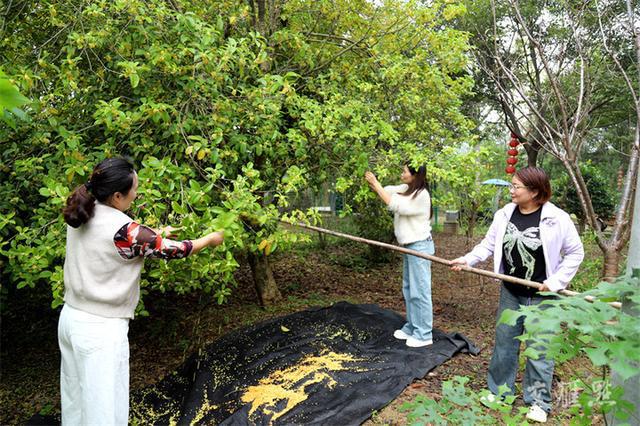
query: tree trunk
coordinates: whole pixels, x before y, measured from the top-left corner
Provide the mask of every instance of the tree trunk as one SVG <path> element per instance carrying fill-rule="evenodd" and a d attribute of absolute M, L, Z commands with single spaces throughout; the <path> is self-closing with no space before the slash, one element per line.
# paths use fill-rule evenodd
<path fill-rule="evenodd" d="M 474 211 L 470 214 L 467 228 L 466 233 L 467 241 L 467 245 L 471 245 L 470 244 L 473 240 L 474 233 L 477 217 L 476 211 L 474 208 Z"/>
<path fill-rule="evenodd" d="M 620 252 L 613 247 L 609 247 L 605 250 L 603 250 L 604 253 L 603 278 L 601 278 L 605 281 L 612 282 L 617 278 L 619 274 L 619 270 Z"/>
<path fill-rule="evenodd" d="M 281 0 L 248 0 L 252 11 L 252 20 L 253 26 L 265 39 L 268 47 L 273 48 L 274 44 L 271 35 L 280 29 L 282 25 L 281 18 L 281 13 L 283 5 Z M 269 57 L 259 65 L 264 74 L 270 71 L 273 64 L 273 58 Z"/>
<path fill-rule="evenodd" d="M 327 245 L 326 237 L 323 233 L 319 232 L 318 231 L 319 245 L 320 249 L 324 251 L 326 249 Z"/>
<path fill-rule="evenodd" d="M 629 168 L 636 168 L 635 183 L 631 182 L 634 189 L 632 206 L 629 215 L 631 221 L 630 232 L 630 239 L 627 262 L 627 275 L 638 277 L 640 273 L 640 174 L 637 170 L 638 166 L 637 161 L 633 161 L 633 156 Z M 623 398 L 628 401 L 632 401 L 634 405 L 631 411 L 629 419 L 622 420 L 609 415 L 605 419 L 607 423 L 616 426 L 630 420 L 630 424 L 638 424 L 640 420 L 640 379 L 638 375 L 625 380 L 617 374 L 612 374 L 611 383 L 613 387 L 621 386 L 624 391 Z M 640 33 L 634 20 L 634 13 L 631 1 L 626 1 L 627 14 L 631 23 L 630 27 L 633 32 L 635 44 L 636 64 L 637 81 L 640 81 Z M 626 297 L 622 301 L 622 311 L 637 318 L 640 316 L 640 306 Z M 636 158 L 640 143 L 640 102 L 636 101 L 636 122 L 634 140 Z M 620 188 L 623 188 L 627 182 L 625 178 Z M 640 365 L 636 362 L 632 364 L 637 368 Z"/>
<path fill-rule="evenodd" d="M 640 174 L 638 174 L 636 180 L 634 198 L 635 198 L 633 210 L 631 230 L 631 236 L 628 253 L 626 275 L 636 277 L 640 276 Z M 611 383 L 613 387 L 621 386 L 624 390 L 624 399 L 635 402 L 631 415 L 632 421 L 640 421 L 640 387 L 640 376 L 636 376 L 629 378 L 625 381 L 620 375 L 614 372 L 611 376 Z M 626 297 L 622 299 L 622 312 L 635 317 L 640 317 L 640 305 L 636 304 Z M 606 416 L 607 423 L 615 426 L 627 423 L 627 420 L 616 419 L 611 413 Z M 633 363 L 636 368 L 640 366 L 638 363 Z"/>
<path fill-rule="evenodd" d="M 585 219 L 581 218 L 579 218 L 578 221 L 578 231 L 581 236 L 585 234 L 584 233 L 586 229 L 586 223 Z"/>
<path fill-rule="evenodd" d="M 524 144 L 527 157 L 527 166 L 530 167 L 535 167 L 537 166 L 537 162 L 539 151 L 539 147 L 538 149 L 535 145 L 534 147 L 533 144 L 537 144 L 537 142 L 533 141 L 529 144 L 525 145 Z"/>
<path fill-rule="evenodd" d="M 280 293 L 273 275 L 268 259 L 268 257 L 263 254 L 248 253 L 248 258 L 252 273 L 257 294 L 262 306 L 270 306 L 282 298 L 281 293 Z"/>

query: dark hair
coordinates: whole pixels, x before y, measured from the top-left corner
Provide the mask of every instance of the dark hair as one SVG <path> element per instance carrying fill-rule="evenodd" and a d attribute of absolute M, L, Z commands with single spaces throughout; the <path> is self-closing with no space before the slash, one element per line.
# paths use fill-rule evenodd
<path fill-rule="evenodd" d="M 547 202 L 551 198 L 552 192 L 549 178 L 545 171 L 538 167 L 527 167 L 517 170 L 514 176 L 518 178 L 530 191 L 538 193 L 533 198 L 534 201 L 541 205 Z"/>
<path fill-rule="evenodd" d="M 424 190 L 428 190 L 428 183 L 426 177 L 426 165 L 420 165 L 417 170 L 408 162 L 404 164 L 408 169 L 412 176 L 414 176 L 414 179 L 412 183 L 408 185 L 408 189 L 401 195 L 407 196 L 413 194 L 414 199 L 420 191 Z"/>
<path fill-rule="evenodd" d="M 93 215 L 96 200 L 104 202 L 112 195 L 117 192 L 127 196 L 133 185 L 135 171 L 132 162 L 128 159 L 118 157 L 105 159 L 95 167 L 88 181 L 84 184 L 77 187 L 67 199 L 63 212 L 64 218 L 66 223 L 75 228 L 89 221 Z"/>

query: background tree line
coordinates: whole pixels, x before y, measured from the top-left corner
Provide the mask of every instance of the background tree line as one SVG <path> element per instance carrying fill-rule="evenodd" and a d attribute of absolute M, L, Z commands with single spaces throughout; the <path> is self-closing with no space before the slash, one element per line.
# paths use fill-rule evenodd
<path fill-rule="evenodd" d="M 470 31 L 476 72 L 477 101 L 501 113 L 503 124 L 523 141 L 528 165 L 541 165 L 550 170 L 566 174 L 566 178 L 558 179 L 559 202 L 593 230 L 604 259 L 603 276 L 610 280 L 618 276 L 622 260 L 621 255 L 629 240 L 635 178 L 638 172 L 640 145 L 640 28 L 640 5 L 630 1 L 590 0 L 584 1 L 562 0 L 526 1 L 514 0 L 466 1 L 468 13 L 461 18 L 459 27 Z M 609 221 L 609 229 L 605 233 L 605 223 Z"/>
<path fill-rule="evenodd" d="M 227 241 L 212 258 L 193 258 L 170 268 L 163 262 L 148 264 L 143 281 L 144 289 L 211 292 L 221 302 L 229 295 L 239 260 L 249 262 L 262 303 L 281 297 L 269 267 L 269 254 L 301 237 L 278 226 L 278 219 L 315 220 L 314 212 L 292 209 L 290 202 L 299 190 L 318 190 L 324 183 L 346 196 L 345 214 L 357 212 L 362 235 L 384 239 L 390 223 L 360 178 L 366 169 L 373 169 L 382 180 L 395 181 L 398 167 L 407 159 L 428 164 L 436 204 L 461 209 L 470 238 L 479 213 L 488 209 L 495 190 L 480 183 L 502 172 L 500 157 L 509 130 L 523 139 L 528 164 L 542 164 L 556 178 L 557 200 L 593 229 L 604 256 L 604 276 L 616 276 L 630 231 L 631 184 L 638 168 L 638 54 L 637 11 L 630 2 L 588 1 L 467 1 L 403 2 L 265 0 L 241 2 L 161 1 L 80 2 L 76 1 L 8 2 L 2 8 L 0 59 L 5 77 L 31 101 L 4 115 L 6 124 L 1 127 L 0 241 L 3 282 L 19 287 L 51 287 L 54 307 L 61 303 L 64 224 L 59 213 L 67 193 L 86 180 L 91 166 L 106 156 L 124 154 L 136 160 L 141 180 L 141 197 L 132 215 L 150 225 L 170 224 L 183 226 L 183 237 L 218 227 L 228 230 Z M 497 110 L 502 118 L 489 120 Z"/>

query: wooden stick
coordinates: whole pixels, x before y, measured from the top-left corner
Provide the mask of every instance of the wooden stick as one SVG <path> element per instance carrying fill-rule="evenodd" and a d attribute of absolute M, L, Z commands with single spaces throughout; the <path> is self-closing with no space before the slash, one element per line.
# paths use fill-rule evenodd
<path fill-rule="evenodd" d="M 282 222 L 292 225 L 326 234 L 332 235 L 371 245 L 377 246 L 407 254 L 422 258 L 448 266 L 452 266 L 452 262 L 442 258 L 395 245 L 367 239 L 314 226 L 301 223 L 293 224 L 286 222 Z M 472 273 L 537 289 L 541 287 L 540 283 L 519 278 L 482 269 L 476 268 L 466 265 L 461 265 L 461 270 Z M 561 290 L 557 293 L 567 296 L 580 296 L 580 293 L 568 290 Z M 621 302 L 608 302 L 613 308 L 621 309 Z M 583 296 L 586 301 L 593 302 L 596 300 L 593 296 Z"/>

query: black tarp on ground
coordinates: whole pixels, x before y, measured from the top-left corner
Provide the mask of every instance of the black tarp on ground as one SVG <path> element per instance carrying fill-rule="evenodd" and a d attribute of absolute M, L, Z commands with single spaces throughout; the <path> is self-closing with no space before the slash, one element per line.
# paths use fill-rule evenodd
<path fill-rule="evenodd" d="M 169 375 L 156 385 L 131 394 L 130 420 L 145 424 L 221 424 L 225 425 L 268 424 L 282 425 L 295 424 L 351 425 L 361 423 L 392 400 L 416 378 L 420 378 L 459 352 L 479 353 L 474 345 L 460 334 L 446 334 L 434 329 L 434 344 L 425 348 L 410 348 L 392 336 L 393 331 L 402 326 L 404 319 L 396 313 L 373 305 L 357 305 L 341 302 L 327 308 L 311 309 L 271 320 L 225 335 L 188 359 L 178 371 Z M 59 423 L 59 419 L 36 415 L 27 424 L 39 425 Z"/>
<path fill-rule="evenodd" d="M 205 348 L 200 356 L 193 356 L 175 373 L 168 376 L 155 386 L 132 395 L 131 415 L 145 423 L 210 424 L 238 425 L 253 424 L 360 424 L 375 411 L 386 405 L 416 378 L 420 378 L 458 352 L 477 353 L 477 349 L 462 335 L 434 331 L 434 345 L 424 348 L 408 348 L 404 343 L 393 338 L 392 333 L 403 324 L 403 318 L 396 313 L 373 305 L 357 305 L 341 302 L 330 307 L 307 310 L 268 321 L 227 335 Z"/>

